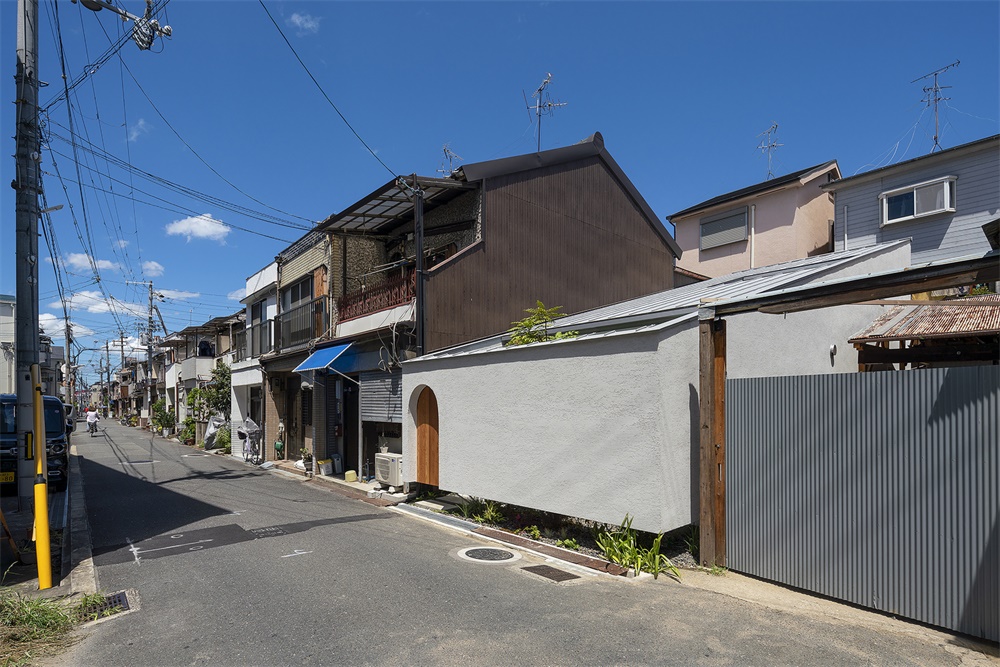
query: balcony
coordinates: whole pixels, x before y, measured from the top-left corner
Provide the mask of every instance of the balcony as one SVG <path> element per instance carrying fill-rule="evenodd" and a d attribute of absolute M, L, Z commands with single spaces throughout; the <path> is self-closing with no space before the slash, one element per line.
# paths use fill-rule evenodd
<path fill-rule="evenodd" d="M 337 302 L 338 314 L 338 321 L 341 322 L 409 303 L 416 297 L 415 282 L 415 273 L 414 269 L 408 269 L 404 275 L 391 278 L 380 284 L 361 291 L 350 293 L 338 298 Z"/>
<path fill-rule="evenodd" d="M 233 363 L 238 363 L 248 358 L 247 335 L 247 330 L 234 332 L 232 349 L 233 359 Z"/>
<path fill-rule="evenodd" d="M 273 319 L 251 325 L 248 330 L 248 342 L 250 358 L 256 358 L 272 350 L 272 339 Z"/>
<path fill-rule="evenodd" d="M 325 297 L 320 297 L 279 315 L 278 320 L 279 344 L 281 348 L 285 349 L 306 343 L 315 338 L 319 338 L 327 332 L 329 324 L 329 316 L 327 312 Z"/>

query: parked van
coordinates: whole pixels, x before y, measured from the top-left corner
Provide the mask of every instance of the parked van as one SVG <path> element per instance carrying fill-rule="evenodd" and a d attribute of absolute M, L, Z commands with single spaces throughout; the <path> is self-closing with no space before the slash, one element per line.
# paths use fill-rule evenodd
<path fill-rule="evenodd" d="M 50 491 L 65 491 L 68 481 L 68 437 L 71 430 L 67 422 L 65 406 L 59 398 L 54 396 L 43 396 L 43 407 L 46 435 L 48 477 L 47 480 Z M 16 420 L 16 394 L 0 394 L 0 495 L 17 495 L 17 480 L 18 450 Z"/>

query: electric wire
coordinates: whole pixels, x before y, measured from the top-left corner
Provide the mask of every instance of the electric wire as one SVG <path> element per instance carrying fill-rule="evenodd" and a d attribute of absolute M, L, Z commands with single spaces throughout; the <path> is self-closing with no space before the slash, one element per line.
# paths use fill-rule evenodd
<path fill-rule="evenodd" d="M 385 163 L 360 135 L 351 124 L 327 94 L 297 52 L 262 0 L 257 0 L 278 32 L 301 66 L 323 96 L 358 140 L 378 162 L 387 171 L 395 178 L 399 176 L 385 164 Z"/>

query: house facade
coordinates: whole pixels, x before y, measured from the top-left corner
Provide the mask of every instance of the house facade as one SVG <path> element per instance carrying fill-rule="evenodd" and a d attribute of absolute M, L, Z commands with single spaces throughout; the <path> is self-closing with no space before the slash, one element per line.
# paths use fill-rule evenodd
<path fill-rule="evenodd" d="M 818 165 L 718 196 L 668 216 L 668 220 L 675 226 L 676 240 L 683 253 L 677 264 L 680 269 L 710 277 L 717 277 L 734 272 L 801 258 L 832 250 L 831 227 L 833 216 L 833 200 L 821 187 L 841 176 L 836 160 Z"/>
<path fill-rule="evenodd" d="M 277 263 L 273 262 L 246 279 L 246 297 L 240 301 L 245 305 L 245 327 L 242 337 L 237 337 L 234 347 L 235 355 L 231 370 L 231 423 L 236 427 L 243 424 L 246 419 L 251 419 L 261 428 L 266 428 L 264 404 L 265 389 L 260 357 L 272 352 L 274 339 L 274 323 L 277 312 Z M 242 457 L 242 441 L 237 438 L 232 438 L 232 455 Z"/>
<path fill-rule="evenodd" d="M 908 244 L 904 241 L 749 270 L 562 318 L 554 322 L 555 330 L 577 331 L 576 337 L 522 346 L 507 346 L 501 334 L 404 362 L 403 388 L 406 411 L 403 432 L 403 466 L 405 479 L 469 495 L 616 525 L 629 513 L 637 529 L 657 533 L 698 522 L 699 367 L 699 306 L 722 299 L 779 291 L 818 282 L 908 266 Z M 840 307 L 822 312 L 789 314 L 786 318 L 750 313 L 729 318 L 728 378 L 857 372 L 857 358 L 846 341 L 882 311 L 882 305 Z"/>
<path fill-rule="evenodd" d="M 835 248 L 839 250 L 907 238 L 911 239 L 912 258 L 915 265 L 946 259 L 987 253 L 992 247 L 982 228 L 1000 216 L 1000 134 L 878 169 L 833 181 L 823 188 L 834 196 L 836 210 L 834 228 Z"/>

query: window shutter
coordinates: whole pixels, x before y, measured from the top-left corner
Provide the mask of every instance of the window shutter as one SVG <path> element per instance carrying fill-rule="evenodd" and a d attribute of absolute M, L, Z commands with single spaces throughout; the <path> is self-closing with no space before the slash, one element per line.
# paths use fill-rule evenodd
<path fill-rule="evenodd" d="M 729 212 L 703 221 L 700 226 L 701 236 L 701 249 L 703 250 L 745 240 L 747 236 L 747 212 L 745 208 L 735 212 Z"/>

